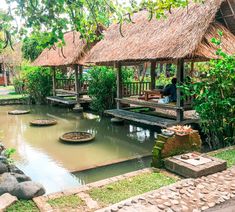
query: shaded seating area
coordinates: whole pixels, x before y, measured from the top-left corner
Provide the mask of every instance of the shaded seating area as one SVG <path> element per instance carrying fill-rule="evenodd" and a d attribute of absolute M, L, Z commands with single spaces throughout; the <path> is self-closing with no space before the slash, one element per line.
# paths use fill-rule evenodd
<path fill-rule="evenodd" d="M 186 120 L 184 114 L 186 110 L 192 109 L 192 97 L 184 97 L 182 91 L 178 86 L 176 91 L 177 97 L 176 102 L 164 104 L 159 102 L 159 98 L 162 98 L 161 92 L 156 91 L 156 64 L 175 64 L 176 68 L 175 76 L 177 79 L 177 85 L 184 83 L 188 73 L 184 70 L 186 66 L 192 63 L 208 61 L 211 59 L 217 59 L 216 51 L 218 47 L 210 41 L 213 38 L 219 39 L 218 31 L 223 32 L 222 40 L 220 48 L 228 54 L 234 54 L 235 50 L 235 23 L 233 2 L 221 0 L 217 1 L 209 0 L 201 4 L 191 2 L 187 8 L 180 8 L 172 10 L 172 12 L 167 14 L 167 18 L 159 20 L 156 19 L 148 20 L 148 11 L 141 11 L 133 15 L 133 23 L 126 23 L 122 25 L 122 36 L 120 32 L 119 24 L 112 25 L 105 33 L 104 39 L 97 44 L 91 51 L 87 59 L 88 63 L 107 66 L 112 66 L 116 69 L 117 75 L 117 108 L 119 112 L 127 107 L 139 106 L 148 107 L 158 110 L 168 110 L 172 111 L 176 114 L 174 118 L 178 123 L 182 123 Z M 151 65 L 150 72 L 151 82 L 135 82 L 128 85 L 122 81 L 122 67 L 131 66 L 146 63 L 148 61 Z M 138 122 L 141 118 L 140 116 L 136 121 Z M 116 112 L 112 115 L 118 116 Z"/>
<path fill-rule="evenodd" d="M 53 96 L 46 98 L 51 102 L 63 104 L 68 105 L 76 105 L 76 108 L 82 109 L 81 104 L 88 103 L 91 101 L 89 97 L 85 96 L 87 93 L 88 85 L 87 83 L 83 82 L 82 78 L 84 65 L 84 59 L 90 49 L 95 43 L 89 44 L 84 40 L 80 38 L 80 33 L 75 31 L 71 31 L 64 34 L 65 45 L 61 47 L 55 46 L 49 49 L 45 49 L 33 63 L 34 66 L 50 67 L 52 71 Z M 59 70 L 65 77 L 61 78 L 56 76 Z"/>

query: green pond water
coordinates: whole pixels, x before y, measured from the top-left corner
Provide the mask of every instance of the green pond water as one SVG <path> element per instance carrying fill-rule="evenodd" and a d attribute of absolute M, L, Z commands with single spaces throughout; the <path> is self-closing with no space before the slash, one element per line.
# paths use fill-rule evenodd
<path fill-rule="evenodd" d="M 91 113 L 86 113 L 78 114 L 64 108 L 45 106 L 0 106 L 0 139 L 5 146 L 9 148 L 15 148 L 17 151 L 13 158 L 14 158 L 16 165 L 35 181 L 39 182 L 44 185 L 48 193 L 59 191 L 109 177 L 140 169 L 150 165 L 150 158 L 141 159 L 142 155 L 150 154 L 154 143 L 155 132 L 126 123 L 123 125 L 114 125 L 110 122 L 110 118 L 101 118 Z M 96 137 L 94 141 L 90 143 L 78 144 L 68 144 L 59 142 L 59 137 L 64 133 L 73 131 L 84 131 L 96 134 Z M 30 121 L 39 118 L 52 118 L 57 120 L 59 124 L 49 127 L 33 127 L 29 125 Z M 118 160 L 124 160 L 131 157 L 136 157 L 137 159 L 132 161 L 86 171 L 76 172 L 76 171 L 98 166 L 105 164 L 112 163 Z M 8 115 L 8 111 L 16 109 L 30 109 L 32 113 L 25 115 Z"/>

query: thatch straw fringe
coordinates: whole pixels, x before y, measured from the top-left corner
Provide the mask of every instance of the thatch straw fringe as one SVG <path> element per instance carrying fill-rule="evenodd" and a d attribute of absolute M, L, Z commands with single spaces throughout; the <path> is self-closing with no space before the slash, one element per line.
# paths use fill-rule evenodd
<path fill-rule="evenodd" d="M 208 58 L 217 59 L 218 57 L 215 53 L 218 48 L 222 48 L 223 51 L 228 53 L 235 54 L 235 35 L 232 34 L 229 30 L 219 23 L 214 23 L 212 24 L 211 24 L 206 33 L 202 41 L 197 48 L 194 53 L 195 56 L 199 56 Z M 218 33 L 218 31 L 224 32 L 223 33 L 223 35 L 221 39 L 221 44 L 219 47 L 212 43 L 211 40 L 213 38 L 220 39 L 220 37 Z"/>
<path fill-rule="evenodd" d="M 3 50 L 2 54 L 0 56 L 0 63 L 4 63 L 5 66 L 10 67 L 15 67 L 20 66 L 23 60 L 22 51 L 21 52 L 22 44 L 23 43 L 19 42 L 15 44 L 14 44 L 12 49 L 9 47 Z"/>
<path fill-rule="evenodd" d="M 69 66 L 74 64 L 78 64 L 83 65 L 82 59 L 86 54 L 92 44 L 89 45 L 85 40 L 81 39 L 80 38 L 80 34 L 79 32 L 71 31 L 72 32 L 65 33 L 64 37 L 65 41 L 65 45 L 61 48 L 60 48 L 56 46 L 54 48 L 46 49 L 42 52 L 39 56 L 32 64 L 35 66 Z"/>
<path fill-rule="evenodd" d="M 200 45 L 211 24 L 215 19 L 216 13 L 220 7 L 223 0 L 206 0 L 204 4 L 190 3 L 188 10 L 185 8 L 177 9 L 173 10 L 172 14 L 168 14 L 167 18 L 159 20 L 153 19 L 148 22 L 148 15 L 145 10 L 133 15 L 134 24 L 124 24 L 122 27 L 122 33 L 125 37 L 122 37 L 119 31 L 119 27 L 117 24 L 113 25 L 106 31 L 104 39 L 98 43 L 96 45 L 90 52 L 86 60 L 89 63 L 95 63 L 99 65 L 109 65 L 118 61 L 123 62 L 127 62 L 153 60 L 167 60 L 181 58 L 187 58 L 193 55 L 200 57 L 211 57 L 210 49 L 207 55 L 205 50 L 209 48 L 204 45 Z M 234 37 L 226 30 L 226 35 L 234 41 Z M 212 27 L 209 31 L 214 32 L 214 28 Z M 235 51 L 228 47 L 227 50 Z M 208 39 L 210 32 L 205 39 Z"/>

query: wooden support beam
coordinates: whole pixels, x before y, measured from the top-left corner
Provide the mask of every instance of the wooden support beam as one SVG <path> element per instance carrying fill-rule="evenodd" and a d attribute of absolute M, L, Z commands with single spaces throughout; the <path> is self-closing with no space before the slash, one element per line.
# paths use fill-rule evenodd
<path fill-rule="evenodd" d="M 76 63 L 74 66 L 75 76 L 75 85 L 76 99 L 78 104 L 79 102 L 79 90 L 80 86 L 79 79 L 79 73 L 78 75 L 79 71 L 79 67 Z"/>
<path fill-rule="evenodd" d="M 180 86 L 184 81 L 184 60 L 182 59 L 178 59 L 177 64 L 177 82 Z M 178 108 L 183 107 L 184 102 L 183 102 L 181 89 L 177 87 L 177 102 L 176 104 Z M 183 122 L 184 116 L 184 111 L 181 109 L 177 109 L 177 121 L 181 122 L 182 120 Z"/>
<path fill-rule="evenodd" d="M 82 86 L 82 82 L 80 81 L 82 81 L 83 67 L 82 65 L 79 65 L 79 78 L 78 76 L 79 82 L 78 80 L 79 86 L 79 94 L 81 92 Z"/>
<path fill-rule="evenodd" d="M 156 81 L 155 76 L 156 76 L 155 72 L 156 68 L 156 61 L 152 61 L 151 64 L 151 74 L 150 72 L 151 78 L 151 90 L 154 90 L 156 87 Z"/>
<path fill-rule="evenodd" d="M 193 77 L 194 69 L 194 62 L 191 62 L 191 68 L 190 73 L 190 77 Z"/>
<path fill-rule="evenodd" d="M 52 76 L 53 90 L 53 96 L 56 96 L 56 68 L 54 67 L 52 67 Z"/>
<path fill-rule="evenodd" d="M 117 98 L 121 99 L 122 97 L 122 78 L 121 67 L 120 63 L 115 63 L 114 66 L 116 70 L 117 74 L 116 77 L 117 75 Z M 117 109 L 120 109 L 121 107 L 121 105 L 119 101 L 117 101 Z"/>

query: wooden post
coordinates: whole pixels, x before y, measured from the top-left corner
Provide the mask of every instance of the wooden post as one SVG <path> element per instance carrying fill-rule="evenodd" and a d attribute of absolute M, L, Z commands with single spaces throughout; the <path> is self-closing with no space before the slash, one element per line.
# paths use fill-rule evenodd
<path fill-rule="evenodd" d="M 193 77 L 194 69 L 194 62 L 191 62 L 191 68 L 190 73 L 190 77 Z"/>
<path fill-rule="evenodd" d="M 154 90 L 156 87 L 156 80 L 155 82 L 156 78 L 155 80 L 156 73 L 155 75 L 156 65 L 156 61 L 151 61 L 151 75 L 150 73 L 151 77 L 151 90 Z"/>
<path fill-rule="evenodd" d="M 163 71 L 163 65 L 164 64 L 160 63 L 160 73 L 164 72 Z"/>
<path fill-rule="evenodd" d="M 122 98 L 122 80 L 121 67 L 120 63 L 115 63 L 114 65 L 117 72 L 117 99 L 120 99 Z M 121 107 L 120 101 L 118 100 L 117 101 L 117 109 L 120 109 Z"/>
<path fill-rule="evenodd" d="M 79 86 L 79 92 L 81 92 L 82 86 L 82 82 L 80 81 L 82 81 L 83 67 L 82 65 L 79 65 L 79 78 L 78 76 L 79 82 L 78 80 Z"/>
<path fill-rule="evenodd" d="M 53 96 L 56 96 L 56 68 L 54 67 L 52 67 L 52 76 L 53 90 Z"/>
<path fill-rule="evenodd" d="M 75 75 L 75 85 L 76 99 L 77 103 L 73 109 L 73 110 L 77 112 L 81 112 L 83 111 L 83 107 L 81 107 L 81 105 L 79 101 L 81 84 L 80 83 L 80 78 L 79 74 L 82 70 L 82 66 L 76 64 L 74 65 Z"/>
<path fill-rule="evenodd" d="M 7 76 L 6 72 L 6 68 L 4 67 L 6 67 L 4 63 L 2 64 L 3 70 L 3 76 L 4 82 L 4 86 L 7 86 L 8 84 Z"/>
<path fill-rule="evenodd" d="M 177 62 L 177 82 L 180 86 L 184 81 L 184 60 L 182 59 L 178 59 Z M 177 107 L 179 107 L 183 108 L 183 104 L 182 93 L 180 88 L 177 88 L 177 104 L 176 102 Z M 181 122 L 182 120 L 183 122 L 184 114 L 183 109 L 178 108 L 177 111 L 177 121 Z"/>
<path fill-rule="evenodd" d="M 76 64 L 74 65 L 75 77 L 75 86 L 76 100 L 78 104 L 79 102 L 79 88 L 80 86 L 78 72 L 79 72 L 78 68 L 79 70 L 79 66 Z"/>

